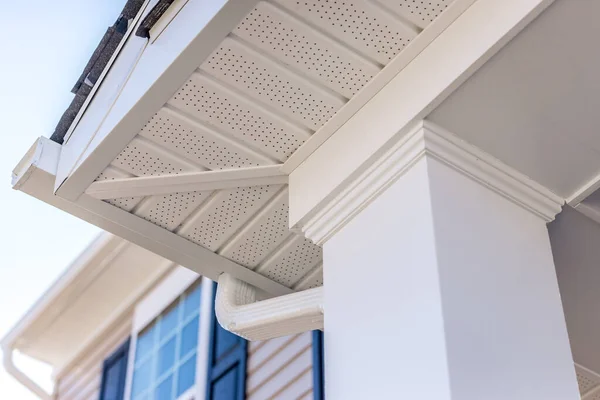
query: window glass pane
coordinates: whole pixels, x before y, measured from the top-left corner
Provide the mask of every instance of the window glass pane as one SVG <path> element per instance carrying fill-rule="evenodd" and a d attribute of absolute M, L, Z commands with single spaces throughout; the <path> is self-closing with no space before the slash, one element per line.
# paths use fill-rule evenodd
<path fill-rule="evenodd" d="M 137 340 L 131 400 L 173 400 L 194 385 L 196 369 L 196 351 L 198 343 L 199 310 L 200 304 L 200 286 L 196 285 L 182 295 L 167 308 L 139 334 Z"/>
<path fill-rule="evenodd" d="M 155 330 L 155 324 L 153 324 L 139 335 L 137 339 L 136 350 L 136 354 L 135 361 L 139 360 L 152 351 L 154 346 Z"/>
<path fill-rule="evenodd" d="M 197 285 L 192 291 L 188 293 L 184 300 L 184 318 L 188 317 L 199 311 L 200 303 L 201 285 Z"/>
<path fill-rule="evenodd" d="M 169 377 L 160 383 L 155 392 L 155 400 L 171 400 L 173 399 L 172 392 L 172 388 L 173 384 L 172 379 L 172 375 L 169 376 Z"/>
<path fill-rule="evenodd" d="M 198 341 L 198 316 L 195 316 L 182 330 L 181 335 L 180 358 L 182 358 L 193 350 L 196 349 Z"/>
<path fill-rule="evenodd" d="M 176 396 L 179 396 L 183 393 L 193 385 L 195 380 L 196 366 L 196 355 L 192 356 L 192 357 L 179 367 L 178 378 L 177 392 Z"/>
<path fill-rule="evenodd" d="M 152 360 L 151 358 L 135 368 L 134 372 L 134 376 L 132 388 L 132 395 L 135 396 L 140 393 L 146 390 L 145 389 L 149 387 L 151 380 L 151 376 Z"/>
<path fill-rule="evenodd" d="M 179 308 L 178 304 L 173 306 L 167 310 L 165 314 L 161 318 L 159 323 L 160 329 L 160 339 L 164 339 L 166 337 L 176 329 L 178 322 L 179 312 Z"/>
<path fill-rule="evenodd" d="M 158 377 L 173 367 L 175 360 L 175 350 L 176 338 L 174 337 L 162 345 L 163 346 L 159 349 L 158 364 Z"/>

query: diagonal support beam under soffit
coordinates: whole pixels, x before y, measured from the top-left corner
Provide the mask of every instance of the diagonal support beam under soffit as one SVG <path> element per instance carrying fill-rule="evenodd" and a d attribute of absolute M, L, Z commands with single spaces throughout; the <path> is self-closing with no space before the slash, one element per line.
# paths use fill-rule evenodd
<path fill-rule="evenodd" d="M 111 199 L 123 197 L 132 197 L 158 195 L 181 192 L 204 191 L 263 185 L 288 184 L 288 175 L 282 172 L 279 165 L 272 165 L 237 169 L 194 172 L 172 175 L 167 175 L 140 177 L 109 180 L 95 182 L 86 189 L 86 194 L 97 199 Z"/>

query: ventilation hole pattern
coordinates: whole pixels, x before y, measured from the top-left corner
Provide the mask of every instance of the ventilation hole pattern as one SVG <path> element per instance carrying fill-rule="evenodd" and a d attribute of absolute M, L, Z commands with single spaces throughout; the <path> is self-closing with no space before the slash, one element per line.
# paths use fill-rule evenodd
<path fill-rule="evenodd" d="M 170 115 L 163 110 L 157 113 L 141 131 L 140 135 L 209 169 L 228 169 L 260 165 L 261 162 L 239 151 L 232 145 L 201 129 L 195 127 L 176 117 Z"/>
<path fill-rule="evenodd" d="M 588 398 L 585 399 L 587 400 L 600 400 L 600 392 L 596 392 L 593 394 Z"/>
<path fill-rule="evenodd" d="M 102 200 L 105 202 L 119 208 L 129 212 L 144 198 L 142 197 L 121 197 L 123 198 L 110 199 Z M 131 177 L 127 174 L 122 174 L 112 170 L 109 167 L 99 175 L 96 181 L 111 180 L 124 178 Z"/>
<path fill-rule="evenodd" d="M 600 384 L 600 380 L 599 380 L 587 372 L 576 367 L 577 379 L 579 387 L 580 394 L 583 395 L 587 393 Z"/>
<path fill-rule="evenodd" d="M 155 151 L 153 151 L 147 146 L 139 141 L 134 140 L 124 148 L 120 154 L 115 159 L 112 164 L 137 176 L 145 176 L 160 175 L 177 174 L 191 170 L 185 166 L 173 159 L 169 159 Z"/>
<path fill-rule="evenodd" d="M 241 140 L 251 144 L 275 158 L 284 161 L 305 142 L 307 134 L 303 132 L 295 132 L 283 123 L 238 100 L 233 96 L 229 95 L 205 78 L 193 75 L 175 95 L 170 101 L 173 106 Z"/>
<path fill-rule="evenodd" d="M 259 272 L 263 275 L 285 286 L 290 287 L 293 285 L 318 263 L 322 260 L 322 251 L 321 247 L 317 246 L 307 239 L 299 236 L 294 239 L 294 243 L 290 246 L 273 260 L 269 260 L 267 264 L 259 268 Z"/>
<path fill-rule="evenodd" d="M 318 287 L 323 286 L 323 272 L 321 268 L 320 273 L 307 287 L 307 289 L 314 288 Z"/>
<path fill-rule="evenodd" d="M 454 0 L 383 0 L 383 3 L 386 5 L 392 10 L 405 17 L 423 28 L 425 27 L 441 14 Z"/>
<path fill-rule="evenodd" d="M 318 287 L 323 286 L 323 268 L 321 264 L 316 270 L 309 271 L 306 276 L 301 279 L 294 287 L 295 290 L 305 290 Z"/>
<path fill-rule="evenodd" d="M 180 235 L 194 242 L 214 251 L 231 235 L 236 231 L 257 211 L 280 186 L 265 185 L 267 186 L 255 186 L 221 191 L 211 202 L 211 206 L 204 210 L 202 214 L 192 222 L 190 226 L 181 230 Z"/>
<path fill-rule="evenodd" d="M 319 26 L 343 42 L 382 63 L 386 64 L 394 57 L 401 52 L 416 34 L 407 29 L 403 29 L 397 22 L 365 1 L 317 0 L 302 1 L 292 0 L 275 0 L 279 3 Z"/>
<path fill-rule="evenodd" d="M 289 234 L 288 223 L 288 216 L 289 210 L 286 191 L 284 196 L 279 196 L 277 200 L 269 206 L 269 211 L 252 223 L 252 229 L 243 233 L 243 236 L 231 247 L 225 250 L 222 255 L 246 267 L 253 268 L 273 250 Z"/>
<path fill-rule="evenodd" d="M 284 63 L 297 66 L 301 72 L 313 77 L 333 90 L 349 98 L 362 88 L 378 71 L 377 67 L 372 73 L 367 72 L 356 58 L 354 59 L 325 41 L 316 35 L 311 33 L 311 29 L 303 26 L 284 16 L 273 7 L 265 3 L 260 3 L 240 24 L 233 32 L 239 36 L 259 47 L 267 51 Z"/>
<path fill-rule="evenodd" d="M 182 221 L 186 218 L 205 200 L 210 192 L 182 192 L 178 193 L 172 193 L 167 195 L 155 196 L 150 200 L 147 206 L 143 206 L 135 213 L 140 217 L 166 229 L 171 231 L 181 224 Z"/>
<path fill-rule="evenodd" d="M 342 100 L 315 89 L 271 62 L 251 54 L 239 44 L 227 38 L 222 44 L 200 68 L 246 93 L 280 110 L 293 119 L 303 123 L 308 127 L 316 130 L 332 117 L 344 103 Z"/>

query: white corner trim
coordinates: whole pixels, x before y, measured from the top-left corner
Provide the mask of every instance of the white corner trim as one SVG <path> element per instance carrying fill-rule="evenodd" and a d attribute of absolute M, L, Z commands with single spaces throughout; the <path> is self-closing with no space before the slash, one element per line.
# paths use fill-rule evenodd
<path fill-rule="evenodd" d="M 215 302 L 215 311 L 218 322 L 225 329 L 248 340 L 265 340 L 317 329 L 323 329 L 323 287 L 314 288 L 286 295 L 264 300 L 264 293 L 252 286 L 225 273 L 219 277 Z"/>
<path fill-rule="evenodd" d="M 355 177 L 348 182 L 338 195 L 320 205 L 294 227 L 300 229 L 304 235 L 318 245 L 322 245 L 358 213 L 423 157 L 432 157 L 452 167 L 457 171 L 491 189 L 507 199 L 549 222 L 561 211 L 564 200 L 536 182 L 481 150 L 442 128 L 428 121 L 419 121 L 406 135 L 392 143 L 384 153 L 373 157 L 351 176 Z"/>
<path fill-rule="evenodd" d="M 282 172 L 279 165 L 262 166 L 233 169 L 192 172 L 177 174 L 139 177 L 97 181 L 93 183 L 86 189 L 85 193 L 97 199 L 112 199 L 122 197 L 135 197 L 168 194 L 180 192 L 205 191 L 274 184 L 288 184 L 288 175 Z"/>
<path fill-rule="evenodd" d="M 56 170 L 61 151 L 61 145 L 41 135 L 33 144 L 17 165 L 12 172 L 12 187 L 16 190 L 20 190 L 34 172 L 39 169 L 43 170 L 47 172 L 52 172 Z"/>
<path fill-rule="evenodd" d="M 570 196 L 566 200 L 567 204 L 575 208 L 578 205 L 595 191 L 600 188 L 600 173 L 588 181 Z"/>

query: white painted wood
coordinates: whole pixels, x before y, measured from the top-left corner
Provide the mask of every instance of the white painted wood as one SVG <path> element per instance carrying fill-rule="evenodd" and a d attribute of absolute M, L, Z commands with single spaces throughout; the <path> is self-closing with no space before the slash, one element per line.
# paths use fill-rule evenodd
<path fill-rule="evenodd" d="M 135 67 L 141 53 L 145 47 L 146 41 L 133 35 L 149 8 L 157 0 L 145 0 L 137 14 L 129 24 L 126 32 L 95 83 L 65 135 L 64 141 L 68 142 L 74 131 L 82 132 L 93 126 L 97 127 L 114 103 L 129 75 Z M 99 90 L 104 84 L 104 90 Z"/>
<path fill-rule="evenodd" d="M 135 70 L 99 129 L 79 134 L 73 136 L 64 150 L 57 176 L 56 185 L 57 192 L 65 199 L 75 200 L 137 133 L 159 108 L 163 106 L 176 89 L 182 85 L 192 73 L 223 39 L 254 6 L 257 1 L 191 0 L 186 4 L 186 12 L 178 15 L 161 34 L 161 39 L 148 46 L 142 54 Z"/>
<path fill-rule="evenodd" d="M 71 202 L 53 194 L 52 189 L 54 184 L 57 165 L 61 147 L 45 138 L 40 138 L 34 146 L 34 151 L 26 156 L 16 169 L 13 178 L 14 187 L 28 194 L 112 233 L 170 260 L 216 280 L 221 273 L 226 272 L 232 273 L 239 278 L 274 295 L 292 293 L 291 289 L 193 243 L 186 239 L 125 211 L 84 194 L 79 197 L 76 202 Z"/>
<path fill-rule="evenodd" d="M 211 191 L 215 190 L 264 185 L 287 184 L 287 174 L 283 173 L 279 165 L 269 166 L 252 167 L 227 170 L 221 170 L 183 173 L 174 175 L 160 175 L 99 181 L 95 182 L 86 189 L 86 194 L 99 199 L 113 199 L 121 197 L 134 197 L 194 191 Z"/>
<path fill-rule="evenodd" d="M 155 42 L 160 36 L 160 35 L 168 26 L 183 8 L 186 4 L 188 0 L 175 0 L 167 9 L 161 17 L 151 28 L 149 33 L 150 37 L 149 40 L 151 44 Z"/>
<path fill-rule="evenodd" d="M 422 121 L 412 128 L 407 134 L 388 144 L 385 153 L 368 163 L 363 164 L 353 180 L 346 182 L 343 190 L 336 196 L 299 222 L 297 227 L 301 228 L 305 235 L 316 243 L 320 245 L 333 235 L 358 213 L 421 159 L 425 157 L 430 157 L 440 160 L 467 177 L 483 184 L 512 202 L 549 222 L 560 212 L 563 200 L 542 186 L 436 125 L 426 121 Z"/>
<path fill-rule="evenodd" d="M 385 148 L 388 141 L 396 136 L 406 134 L 413 124 L 424 117 L 496 52 L 550 4 L 552 0 L 480 0 L 474 3 L 440 34 L 358 111 L 350 118 L 297 168 L 290 175 L 290 223 L 292 227 L 321 202 L 337 194 L 341 184 L 355 172 L 358 168 Z M 471 43 L 466 52 L 464 43 Z"/>
<path fill-rule="evenodd" d="M 416 57 L 469 7 L 476 0 L 455 0 L 441 16 L 407 44 L 405 48 L 392 59 L 381 72 L 358 93 L 348 101 L 345 106 L 288 159 L 284 165 L 284 170 L 290 174 L 295 169 L 332 135 L 389 83 Z"/>
<path fill-rule="evenodd" d="M 472 179 L 436 157 L 427 155 L 418 161 L 331 238 L 324 244 L 325 304 L 325 377 L 327 398 L 342 399 L 388 398 L 391 392 L 397 398 L 466 400 L 475 399 L 537 399 L 576 400 L 579 394 L 545 221 L 493 190 L 483 182 Z M 364 266 L 369 265 L 370 284 L 364 285 Z M 357 329 L 357 314 L 361 325 L 371 329 Z"/>
<path fill-rule="evenodd" d="M 585 184 L 576 191 L 570 197 L 566 199 L 567 204 L 573 207 L 577 207 L 580 203 L 593 193 L 600 188 L 600 174 L 591 179 Z"/>

